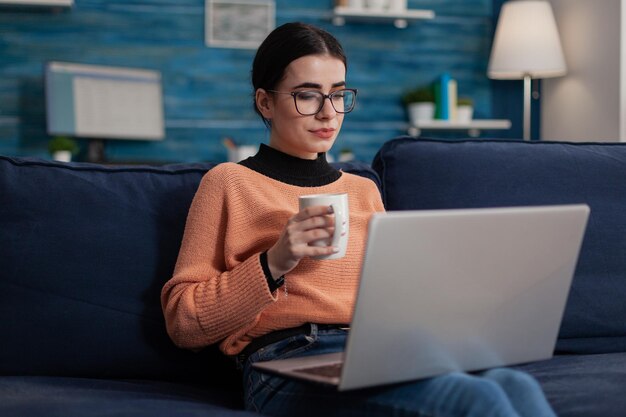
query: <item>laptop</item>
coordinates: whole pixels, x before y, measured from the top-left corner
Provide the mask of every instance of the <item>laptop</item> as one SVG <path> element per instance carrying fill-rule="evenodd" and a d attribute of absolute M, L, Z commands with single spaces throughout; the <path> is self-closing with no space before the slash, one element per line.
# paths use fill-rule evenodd
<path fill-rule="evenodd" d="M 344 352 L 255 363 L 257 369 L 286 376 L 334 385 L 341 391 L 420 379 L 455 371 L 474 371 L 547 359 L 552 356 L 590 210 L 587 205 L 550 206 L 386 212 L 374 214 L 369 222 L 368 237 L 354 312 Z"/>

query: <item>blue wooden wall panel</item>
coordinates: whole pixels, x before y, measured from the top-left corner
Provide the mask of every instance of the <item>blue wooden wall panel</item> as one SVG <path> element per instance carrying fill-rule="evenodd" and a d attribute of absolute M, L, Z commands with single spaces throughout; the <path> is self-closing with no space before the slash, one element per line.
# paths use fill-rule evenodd
<path fill-rule="evenodd" d="M 252 109 L 252 94 L 249 77 L 254 51 L 249 49 L 209 48 L 204 45 L 204 0 L 131 0 L 127 1 L 77 0 L 73 8 L 59 12 L 44 9 L 26 10 L 7 7 L 0 9 L 0 154 L 47 156 L 43 74 L 45 62 L 52 60 L 156 69 L 162 72 L 166 123 L 166 140 L 159 142 L 107 141 L 107 157 L 114 161 L 221 161 L 227 155 L 221 141 L 227 135 L 246 145 L 267 141 L 267 131 Z M 459 94 L 474 97 L 477 117 L 492 117 L 499 111 L 492 106 L 494 84 L 485 75 L 494 23 L 494 0 L 408 0 L 409 7 L 433 9 L 438 16 L 432 21 L 411 22 L 406 30 L 398 30 L 390 24 L 350 23 L 338 28 L 330 23 L 333 2 L 329 0 L 276 0 L 276 24 L 297 20 L 315 24 L 331 31 L 343 44 L 349 59 L 348 84 L 359 89 L 358 109 L 348 116 L 334 152 L 349 146 L 360 160 L 370 161 L 382 143 L 394 136 L 405 133 L 407 119 L 400 98 L 406 88 L 429 82 L 446 70 L 458 80 Z"/>

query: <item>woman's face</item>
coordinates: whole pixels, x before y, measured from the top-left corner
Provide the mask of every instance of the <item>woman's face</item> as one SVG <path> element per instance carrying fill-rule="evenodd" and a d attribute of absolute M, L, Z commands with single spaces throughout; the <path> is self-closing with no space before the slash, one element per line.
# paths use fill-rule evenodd
<path fill-rule="evenodd" d="M 270 93 L 260 88 L 256 93 L 257 105 L 266 119 L 271 119 L 270 146 L 293 156 L 305 159 L 315 159 L 318 152 L 326 152 L 330 150 L 341 128 L 344 114 L 336 112 L 327 98 L 322 108 L 316 115 L 302 116 L 296 109 L 293 96 L 289 94 L 280 94 Z M 309 55 L 294 60 L 286 67 L 284 77 L 274 90 L 280 92 L 317 91 L 327 94 L 345 88 L 345 79 L 346 71 L 345 66 L 340 59 L 327 55 Z"/>

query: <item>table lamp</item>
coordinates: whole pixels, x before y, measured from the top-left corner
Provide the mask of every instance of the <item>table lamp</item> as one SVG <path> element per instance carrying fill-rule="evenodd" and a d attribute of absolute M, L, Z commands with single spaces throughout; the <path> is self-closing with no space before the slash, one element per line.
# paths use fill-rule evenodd
<path fill-rule="evenodd" d="M 523 140 L 530 140 L 531 86 L 531 78 L 545 78 L 561 76 L 566 73 L 566 66 L 554 16 L 549 2 L 544 0 L 513 0 L 505 3 L 502 7 L 498 21 L 488 67 L 487 77 L 494 79 L 524 79 L 524 89 Z"/>

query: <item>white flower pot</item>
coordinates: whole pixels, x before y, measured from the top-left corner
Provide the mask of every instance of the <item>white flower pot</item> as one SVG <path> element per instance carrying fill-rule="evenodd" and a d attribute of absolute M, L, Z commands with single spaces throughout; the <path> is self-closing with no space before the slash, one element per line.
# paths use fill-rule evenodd
<path fill-rule="evenodd" d="M 254 155 L 258 152 L 258 145 L 242 145 L 234 148 L 228 148 L 228 161 L 236 163 Z"/>
<path fill-rule="evenodd" d="M 353 161 L 354 159 L 354 154 L 351 152 L 340 152 L 339 157 L 339 162 L 344 162 Z"/>
<path fill-rule="evenodd" d="M 348 0 L 348 7 L 351 9 L 355 10 L 359 10 L 364 8 L 364 0 Z"/>
<path fill-rule="evenodd" d="M 416 103 L 409 103 L 408 108 L 409 120 L 412 125 L 416 125 L 418 121 L 428 121 L 433 120 L 435 111 L 435 104 L 431 102 L 420 102 Z"/>
<path fill-rule="evenodd" d="M 372 10 L 381 11 L 385 9 L 389 6 L 388 0 L 365 0 L 365 4 L 367 9 Z"/>
<path fill-rule="evenodd" d="M 457 116 L 456 121 L 460 123 L 468 123 L 472 121 L 473 117 L 473 106 L 465 105 L 461 105 L 457 107 Z"/>
<path fill-rule="evenodd" d="M 63 162 L 70 162 L 72 157 L 72 151 L 62 150 L 61 151 L 57 151 L 52 154 L 53 160 Z"/>
<path fill-rule="evenodd" d="M 389 10 L 396 12 L 405 12 L 407 9 L 407 0 L 390 0 L 389 3 Z"/>

